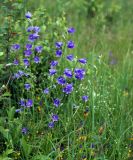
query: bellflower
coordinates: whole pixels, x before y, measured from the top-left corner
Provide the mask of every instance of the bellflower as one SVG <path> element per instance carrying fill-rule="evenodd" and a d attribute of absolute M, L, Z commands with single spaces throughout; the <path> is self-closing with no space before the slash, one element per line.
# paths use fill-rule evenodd
<path fill-rule="evenodd" d="M 66 58 L 68 59 L 66 60 L 73 61 L 74 57 L 73 54 L 69 54 L 69 56 L 68 54 Z"/>
<path fill-rule="evenodd" d="M 54 128 L 54 122 L 50 122 L 48 125 L 49 128 Z"/>
<path fill-rule="evenodd" d="M 28 99 L 26 103 L 26 107 L 28 107 L 28 108 L 33 106 L 33 101 L 30 99 Z"/>
<path fill-rule="evenodd" d="M 56 42 L 55 44 L 56 48 L 60 49 L 63 45 L 63 43 L 61 42 Z"/>
<path fill-rule="evenodd" d="M 29 57 L 32 53 L 32 51 L 30 50 L 25 50 L 24 53 L 26 57 Z"/>
<path fill-rule="evenodd" d="M 75 78 L 76 78 L 80 80 L 84 79 L 85 74 L 85 70 L 81 68 L 76 68 L 74 72 L 75 72 Z"/>
<path fill-rule="evenodd" d="M 26 18 L 30 19 L 32 16 L 32 14 L 28 11 L 25 15 Z"/>
<path fill-rule="evenodd" d="M 28 130 L 28 129 L 24 127 L 24 129 L 23 127 L 21 131 L 25 136 L 27 134 Z"/>
<path fill-rule="evenodd" d="M 52 120 L 53 122 L 57 122 L 59 119 L 58 115 L 54 114 L 52 116 Z"/>
<path fill-rule="evenodd" d="M 33 42 L 39 38 L 39 37 L 38 33 L 32 33 L 34 34 L 30 34 L 28 38 L 29 41 Z"/>
<path fill-rule="evenodd" d="M 60 100 L 58 98 L 53 100 L 55 101 L 53 102 L 56 107 L 58 107 L 60 104 Z"/>
<path fill-rule="evenodd" d="M 63 88 L 63 92 L 67 93 L 65 94 L 70 94 L 73 90 L 73 85 L 72 84 L 68 84 Z"/>
<path fill-rule="evenodd" d="M 35 50 L 37 53 L 41 53 L 43 49 L 43 47 L 41 46 L 37 46 L 36 45 Z"/>
<path fill-rule="evenodd" d="M 58 65 L 58 61 L 51 61 L 51 64 L 50 62 L 51 67 L 54 67 Z"/>
<path fill-rule="evenodd" d="M 19 103 L 21 107 L 22 106 L 25 107 L 25 100 L 23 99 L 21 99 Z"/>
<path fill-rule="evenodd" d="M 20 49 L 20 45 L 18 44 L 13 44 L 11 48 L 16 51 Z"/>
<path fill-rule="evenodd" d="M 29 90 L 31 87 L 32 86 L 28 83 L 27 83 L 25 84 L 24 85 L 26 90 Z"/>
<path fill-rule="evenodd" d="M 23 59 L 24 64 L 25 66 L 29 66 L 29 60 L 25 58 L 26 59 Z"/>
<path fill-rule="evenodd" d="M 49 89 L 47 88 L 45 89 L 44 89 L 43 93 L 45 94 L 49 94 Z"/>
<path fill-rule="evenodd" d="M 64 71 L 64 73 L 68 78 L 72 78 L 72 71 L 71 70 L 66 68 Z"/>
<path fill-rule="evenodd" d="M 68 48 L 73 49 L 75 46 L 73 41 L 68 41 L 67 46 Z"/>
<path fill-rule="evenodd" d="M 19 63 L 20 62 L 16 59 L 14 59 L 13 63 L 14 65 L 18 65 Z"/>
<path fill-rule="evenodd" d="M 30 26 L 27 28 L 27 32 L 29 32 L 33 31 L 34 27 L 33 26 Z"/>
<path fill-rule="evenodd" d="M 21 108 L 20 109 L 16 109 L 15 112 L 17 113 L 19 113 L 24 110 Z"/>
<path fill-rule="evenodd" d="M 78 60 L 80 63 L 85 64 L 87 63 L 87 60 L 84 58 L 82 58 Z"/>
<path fill-rule="evenodd" d="M 37 56 L 34 57 L 34 62 L 37 63 L 41 62 L 40 61 L 40 58 Z"/>
<path fill-rule="evenodd" d="M 56 53 L 56 57 L 61 57 L 62 53 L 62 50 L 57 50 Z"/>
<path fill-rule="evenodd" d="M 51 75 L 57 74 L 55 73 L 57 72 L 56 69 L 49 69 L 50 76 Z"/>
<path fill-rule="evenodd" d="M 82 100 L 85 102 L 87 102 L 89 97 L 87 95 L 83 95 L 85 96 L 82 96 Z"/>
<path fill-rule="evenodd" d="M 27 50 L 30 50 L 32 48 L 32 44 L 26 44 L 26 46 L 25 46 Z"/>
<path fill-rule="evenodd" d="M 73 34 L 75 31 L 76 30 L 72 27 L 69 27 L 71 28 L 67 28 L 69 29 L 67 30 L 69 34 Z"/>
<path fill-rule="evenodd" d="M 36 26 L 34 26 L 33 29 L 34 32 L 36 33 L 40 32 L 40 27 Z"/>
<path fill-rule="evenodd" d="M 58 78 L 57 79 L 57 83 L 61 85 L 64 85 L 66 82 L 65 78 L 61 76 Z"/>

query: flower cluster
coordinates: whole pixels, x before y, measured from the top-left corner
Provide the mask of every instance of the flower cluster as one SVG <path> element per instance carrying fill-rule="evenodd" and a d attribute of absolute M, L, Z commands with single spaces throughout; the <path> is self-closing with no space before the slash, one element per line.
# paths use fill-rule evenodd
<path fill-rule="evenodd" d="M 87 59 L 85 58 L 81 58 L 77 60 L 74 56 L 74 54 L 69 53 L 69 51 L 71 51 L 75 48 L 75 44 L 73 40 L 72 41 L 71 39 L 66 42 L 58 41 L 55 44 L 55 51 L 54 56 L 55 58 L 50 61 L 49 64 L 49 73 L 47 73 L 48 77 L 52 80 L 52 85 L 54 85 L 59 88 L 61 93 L 66 97 L 66 96 L 70 96 L 75 89 L 75 81 L 79 81 L 83 80 L 86 74 L 86 70 L 82 67 L 87 63 Z M 37 64 L 42 62 L 41 57 L 43 56 L 40 56 L 43 51 L 43 46 L 39 45 L 36 45 L 36 41 L 39 39 L 40 35 L 39 36 L 40 28 L 37 26 L 29 26 L 27 29 L 28 37 L 27 41 L 28 41 L 23 48 L 24 48 L 23 57 L 22 61 L 19 61 L 16 57 L 13 62 L 13 63 L 18 69 L 22 62 L 23 63 L 24 71 L 19 70 L 18 72 L 14 74 L 13 78 L 15 79 L 19 79 L 25 76 L 25 80 L 23 86 L 27 95 L 27 98 L 22 98 L 19 103 L 20 108 L 15 110 L 18 113 L 22 111 L 26 108 L 30 108 L 36 104 L 37 103 L 34 103 L 36 100 L 30 97 L 29 94 L 33 89 L 32 83 L 31 85 L 29 79 L 30 78 L 32 78 L 31 74 L 26 73 L 24 73 L 29 71 L 31 67 L 30 68 L 31 64 L 33 64 L 37 66 Z M 47 98 L 47 96 L 50 102 L 52 101 L 54 107 L 55 113 L 52 113 L 48 126 L 49 128 L 53 128 L 55 125 L 55 123 L 59 121 L 59 117 L 56 113 L 58 112 L 58 107 L 60 107 L 63 103 L 63 99 L 58 96 L 60 95 L 56 94 L 56 97 L 53 93 L 53 97 L 50 97 L 52 91 L 51 90 L 51 86 L 47 86 L 49 87 L 43 89 L 43 93 L 45 98 Z M 21 48 L 22 47 L 18 44 L 13 44 L 11 48 L 13 52 L 18 52 Z M 69 65 L 62 70 L 58 70 L 60 67 L 62 60 L 69 64 L 71 63 L 72 69 Z M 25 16 L 30 23 L 32 16 L 33 15 L 29 12 L 28 11 L 25 15 Z M 70 27 L 67 31 L 68 34 L 73 35 L 75 31 L 74 27 Z M 81 97 L 82 101 L 86 103 L 88 100 L 88 95 L 84 95 Z M 68 47 L 67 48 L 69 54 L 65 56 L 65 52 L 66 48 L 64 47 Z M 21 133 L 26 134 L 27 130 L 23 128 Z M 81 67 L 75 67 L 76 65 Z M 43 100 L 41 98 L 41 104 Z"/>

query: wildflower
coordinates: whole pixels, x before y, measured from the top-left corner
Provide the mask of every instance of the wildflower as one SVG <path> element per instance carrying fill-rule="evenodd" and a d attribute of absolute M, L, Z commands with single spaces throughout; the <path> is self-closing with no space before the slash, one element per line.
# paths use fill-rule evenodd
<path fill-rule="evenodd" d="M 49 69 L 50 76 L 51 75 L 57 74 L 55 73 L 57 72 L 56 69 Z"/>
<path fill-rule="evenodd" d="M 73 34 L 75 31 L 76 30 L 72 27 L 69 27 L 71 28 L 67 28 L 69 29 L 67 30 L 69 34 Z"/>
<path fill-rule="evenodd" d="M 58 115 L 54 114 L 52 116 L 52 121 L 55 122 L 56 120 L 56 123 L 59 119 Z"/>
<path fill-rule="evenodd" d="M 29 32 L 33 31 L 34 27 L 33 26 L 30 26 L 27 28 L 27 32 Z"/>
<path fill-rule="evenodd" d="M 85 74 L 85 70 L 81 68 L 79 69 L 80 68 L 76 68 L 74 72 L 75 72 L 75 78 L 79 79 L 80 80 L 84 79 Z"/>
<path fill-rule="evenodd" d="M 37 63 L 41 62 L 40 61 L 40 58 L 37 56 L 34 57 L 34 62 Z"/>
<path fill-rule="evenodd" d="M 54 126 L 54 122 L 50 122 L 48 125 L 49 128 L 53 128 Z"/>
<path fill-rule="evenodd" d="M 63 92 L 67 93 L 65 94 L 70 94 L 73 90 L 73 85 L 72 84 L 68 84 L 63 88 Z"/>
<path fill-rule="evenodd" d="M 28 11 L 25 15 L 26 18 L 30 19 L 32 16 L 32 14 Z"/>
<path fill-rule="evenodd" d="M 34 42 L 37 38 L 38 40 L 39 36 L 38 33 L 32 33 L 34 34 L 30 34 L 28 40 L 32 42 Z"/>
<path fill-rule="evenodd" d="M 21 107 L 22 106 L 25 107 L 25 102 L 22 98 L 19 103 Z"/>
<path fill-rule="evenodd" d="M 47 88 L 45 89 L 44 89 L 43 93 L 48 94 L 49 94 L 49 89 Z"/>
<path fill-rule="evenodd" d="M 26 44 L 26 46 L 25 46 L 27 50 L 31 49 L 32 48 L 32 44 Z"/>
<path fill-rule="evenodd" d="M 58 78 L 57 79 L 57 83 L 61 85 L 64 85 L 66 82 L 65 78 L 61 76 Z"/>
<path fill-rule="evenodd" d="M 26 90 L 29 90 L 31 87 L 32 86 L 28 83 L 27 83 L 25 84 L 24 85 Z"/>
<path fill-rule="evenodd" d="M 68 41 L 67 46 L 68 48 L 73 49 L 75 46 L 73 41 Z"/>
<path fill-rule="evenodd" d="M 57 66 L 58 65 L 58 61 L 51 61 L 50 66 L 51 64 L 51 67 Z"/>
<path fill-rule="evenodd" d="M 30 50 L 25 50 L 24 52 L 26 57 L 29 57 L 32 53 L 32 51 Z"/>
<path fill-rule="evenodd" d="M 41 53 L 43 48 L 42 46 L 37 46 L 36 45 L 35 50 L 37 53 Z"/>
<path fill-rule="evenodd" d="M 34 32 L 36 33 L 40 32 L 40 27 L 36 26 L 34 26 L 33 29 Z"/>
<path fill-rule="evenodd" d="M 24 64 L 25 66 L 29 66 L 29 60 L 25 58 L 26 59 L 23 59 Z"/>
<path fill-rule="evenodd" d="M 33 101 L 30 99 L 28 99 L 26 103 L 26 107 L 28 107 L 28 108 L 33 106 Z"/>
<path fill-rule="evenodd" d="M 20 45 L 18 44 L 13 44 L 11 48 L 14 50 L 16 50 L 16 51 L 20 49 Z"/>
<path fill-rule="evenodd" d="M 64 71 L 64 73 L 68 78 L 72 78 L 72 71 L 71 70 L 66 68 Z"/>
<path fill-rule="evenodd" d="M 74 57 L 73 54 L 69 54 L 66 58 L 70 61 L 73 61 Z"/>
<path fill-rule="evenodd" d="M 87 102 L 89 97 L 87 95 L 83 95 L 85 96 L 82 96 L 82 100 L 85 102 Z"/>
<path fill-rule="evenodd" d="M 25 74 L 23 71 L 19 70 L 18 73 L 21 77 L 22 76 Z"/>
<path fill-rule="evenodd" d="M 63 43 L 61 42 L 56 42 L 55 44 L 56 48 L 60 48 L 59 49 L 63 46 Z"/>
<path fill-rule="evenodd" d="M 20 62 L 16 59 L 14 59 L 13 63 L 14 65 L 18 65 L 19 63 Z"/>
<path fill-rule="evenodd" d="M 84 58 L 82 58 L 78 60 L 80 63 L 85 64 L 87 63 L 87 60 Z"/>
<path fill-rule="evenodd" d="M 25 136 L 27 134 L 28 130 L 25 126 L 24 129 L 23 127 L 21 131 Z"/>
<path fill-rule="evenodd" d="M 56 53 L 56 57 L 61 57 L 62 53 L 62 50 L 57 50 Z"/>
<path fill-rule="evenodd" d="M 16 113 L 20 113 L 23 109 L 21 107 L 20 109 L 16 109 L 15 111 Z"/>
<path fill-rule="evenodd" d="M 57 108 L 60 104 L 60 101 L 57 97 L 57 99 L 54 99 L 54 104 Z"/>

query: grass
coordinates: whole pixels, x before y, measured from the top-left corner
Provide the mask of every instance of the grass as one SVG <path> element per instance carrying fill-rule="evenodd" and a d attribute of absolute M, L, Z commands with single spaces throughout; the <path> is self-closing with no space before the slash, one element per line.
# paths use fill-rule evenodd
<path fill-rule="evenodd" d="M 0 118 L 0 130 L 3 134 L 5 143 L 9 146 L 13 146 L 13 150 L 9 156 L 20 160 L 24 159 L 43 160 L 50 160 L 55 159 L 59 160 L 63 159 L 72 160 L 133 160 L 133 147 L 132 149 L 133 142 L 133 111 L 132 107 L 133 101 L 133 64 L 132 60 L 133 56 L 133 34 L 132 30 L 133 26 L 131 12 L 133 9 L 131 5 L 133 1 L 129 1 L 126 5 L 130 6 L 129 10 L 123 7 L 120 13 L 120 19 L 108 25 L 102 23 L 95 18 L 90 20 L 90 19 L 83 15 L 79 17 L 75 14 L 72 16 L 68 15 L 68 22 L 70 26 L 74 26 L 76 28 L 76 32 L 73 38 L 77 47 L 74 51 L 75 56 L 81 57 L 85 57 L 89 60 L 86 66 L 87 73 L 87 77 L 81 86 L 78 82 L 74 92 L 70 97 L 65 99 L 67 103 L 63 103 L 63 107 L 59 108 L 58 112 L 60 115 L 60 122 L 51 130 L 47 128 L 47 121 L 46 116 L 49 112 L 48 109 L 50 105 L 46 97 L 43 97 L 45 101 L 43 108 L 39 111 L 34 113 L 34 117 L 32 112 L 23 112 L 19 118 L 14 116 L 14 106 L 10 106 L 10 108 L 6 108 L 6 114 Z M 22 136 L 20 132 L 23 123 L 25 125 L 29 128 L 29 134 L 26 136 Z M 84 94 L 89 94 L 89 101 L 83 104 L 80 98 Z M 55 8 L 53 1 L 52 7 L 49 6 L 48 11 L 53 14 L 51 7 Z M 62 66 L 69 65 L 68 63 L 62 63 Z M 52 2 L 50 1 L 46 1 L 46 5 Z M 3 144 L 2 151 L 6 144 Z M 17 143 L 14 145 L 15 138 Z M 86 108 L 90 110 L 86 112 Z M 125 2 L 119 1 L 123 4 Z M 110 51 L 113 53 L 109 55 Z M 11 149 L 7 147 L 8 151 Z M 41 97 L 35 97 L 39 99 Z"/>

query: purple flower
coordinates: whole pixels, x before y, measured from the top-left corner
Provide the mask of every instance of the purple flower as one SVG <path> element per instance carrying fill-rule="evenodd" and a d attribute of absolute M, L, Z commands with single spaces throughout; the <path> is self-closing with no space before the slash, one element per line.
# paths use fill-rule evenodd
<path fill-rule="evenodd" d="M 40 58 L 37 56 L 34 57 L 34 62 L 37 63 L 41 62 L 40 61 Z"/>
<path fill-rule="evenodd" d="M 62 50 L 57 50 L 56 53 L 56 57 L 61 57 L 62 53 Z"/>
<path fill-rule="evenodd" d="M 20 45 L 18 44 L 13 44 L 11 48 L 14 50 L 19 50 L 20 49 Z"/>
<path fill-rule="evenodd" d="M 48 125 L 49 128 L 53 128 L 54 126 L 54 122 L 50 122 Z"/>
<path fill-rule="evenodd" d="M 30 50 L 25 50 L 24 53 L 26 57 L 29 57 L 32 53 L 32 51 Z"/>
<path fill-rule="evenodd" d="M 33 101 L 30 99 L 28 99 L 26 103 L 26 107 L 28 107 L 28 108 L 33 106 Z"/>
<path fill-rule="evenodd" d="M 21 99 L 19 103 L 21 107 L 22 106 L 25 107 L 25 103 L 24 99 Z"/>
<path fill-rule="evenodd" d="M 68 33 L 73 34 L 75 31 L 76 30 L 72 27 L 71 27 L 69 28 L 68 29 Z"/>
<path fill-rule="evenodd" d="M 72 71 L 71 70 L 66 68 L 64 71 L 64 73 L 68 78 L 72 78 Z"/>
<path fill-rule="evenodd" d="M 20 62 L 16 59 L 14 59 L 13 63 L 14 65 L 18 65 L 19 63 Z"/>
<path fill-rule="evenodd" d="M 29 60 L 25 58 L 26 59 L 23 59 L 24 64 L 25 66 L 29 66 Z"/>
<path fill-rule="evenodd" d="M 33 26 L 33 31 L 36 33 L 40 32 L 40 27 L 36 26 L 34 28 Z"/>
<path fill-rule="evenodd" d="M 34 27 L 33 26 L 30 26 L 27 28 L 27 32 L 29 32 L 33 31 Z"/>
<path fill-rule="evenodd" d="M 19 70 L 18 73 L 21 77 L 22 76 L 25 74 L 23 71 Z"/>
<path fill-rule="evenodd" d="M 69 54 L 66 58 L 70 61 L 73 61 L 74 57 L 73 54 Z"/>
<path fill-rule="evenodd" d="M 76 68 L 75 71 L 75 78 L 79 79 L 80 80 L 84 79 L 85 74 L 85 70 L 81 68 L 79 69 L 80 68 Z"/>
<path fill-rule="evenodd" d="M 73 41 L 68 41 L 67 46 L 68 48 L 73 49 L 75 46 Z"/>
<path fill-rule="evenodd" d="M 32 48 L 32 44 L 26 44 L 26 46 L 25 46 L 27 50 L 31 49 Z"/>
<path fill-rule="evenodd" d="M 72 84 L 68 84 L 63 88 L 63 92 L 67 93 L 65 94 L 70 94 L 73 90 L 73 85 Z"/>
<path fill-rule="evenodd" d="M 63 46 L 63 43 L 61 42 L 56 42 L 55 44 L 56 48 L 60 48 L 59 49 Z"/>
<path fill-rule="evenodd" d="M 49 69 L 50 76 L 51 75 L 57 74 L 55 73 L 57 72 L 56 69 Z"/>
<path fill-rule="evenodd" d="M 24 129 L 23 127 L 21 131 L 25 136 L 27 134 L 28 130 L 28 129 L 24 127 Z"/>
<path fill-rule="evenodd" d="M 85 96 L 82 96 L 82 100 L 85 102 L 87 102 L 89 97 L 87 95 L 83 95 Z"/>
<path fill-rule="evenodd" d="M 65 78 L 61 76 L 58 78 L 57 79 L 57 83 L 61 85 L 64 85 L 66 82 Z"/>
<path fill-rule="evenodd" d="M 37 38 L 38 40 L 39 36 L 38 33 L 32 33 L 34 34 L 30 34 L 28 40 L 32 42 L 34 42 Z"/>
<path fill-rule="evenodd" d="M 54 114 L 52 116 L 52 120 L 53 122 L 57 122 L 59 119 L 58 115 Z"/>
<path fill-rule="evenodd" d="M 35 50 L 37 53 L 41 53 L 43 48 L 42 46 L 37 46 L 36 45 Z"/>
<path fill-rule="evenodd" d="M 54 104 L 57 108 L 60 104 L 60 101 L 57 97 L 57 99 L 54 99 Z"/>
<path fill-rule="evenodd" d="M 45 89 L 44 89 L 43 93 L 48 94 L 49 94 L 49 89 L 47 88 Z"/>
<path fill-rule="evenodd" d="M 28 11 L 25 15 L 26 18 L 30 19 L 32 16 L 32 14 Z"/>
<path fill-rule="evenodd" d="M 58 61 L 51 61 L 50 66 L 51 64 L 51 67 L 57 66 L 58 65 Z"/>
<path fill-rule="evenodd" d="M 87 60 L 84 58 L 82 58 L 78 60 L 80 63 L 85 64 L 87 63 Z"/>
<path fill-rule="evenodd" d="M 15 111 L 16 113 L 20 113 L 23 109 L 21 107 L 20 109 L 16 109 Z"/>
<path fill-rule="evenodd" d="M 24 85 L 26 90 L 29 90 L 31 87 L 32 86 L 28 83 L 27 83 L 25 84 Z"/>

